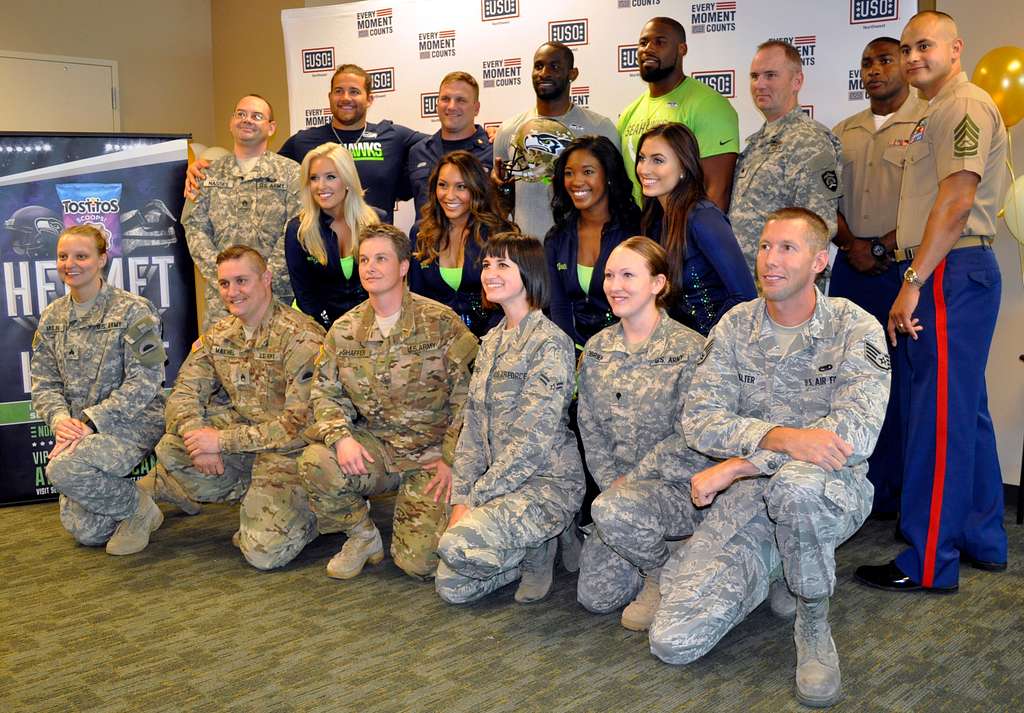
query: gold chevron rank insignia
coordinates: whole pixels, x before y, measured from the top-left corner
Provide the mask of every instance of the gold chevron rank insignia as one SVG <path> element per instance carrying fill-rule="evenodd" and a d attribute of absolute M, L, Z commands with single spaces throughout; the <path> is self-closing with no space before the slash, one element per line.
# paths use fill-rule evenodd
<path fill-rule="evenodd" d="M 980 132 L 978 127 L 973 121 L 967 113 L 956 127 L 954 131 L 954 158 L 961 158 L 973 157 L 978 155 L 979 141 L 979 136 Z"/>

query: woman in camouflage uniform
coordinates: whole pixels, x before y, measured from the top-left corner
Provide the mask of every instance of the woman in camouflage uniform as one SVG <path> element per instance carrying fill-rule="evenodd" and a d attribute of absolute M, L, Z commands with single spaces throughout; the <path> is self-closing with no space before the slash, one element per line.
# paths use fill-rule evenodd
<path fill-rule="evenodd" d="M 151 497 L 126 478 L 162 436 L 164 403 L 162 388 L 165 356 L 158 313 L 148 299 L 108 285 L 101 277 L 107 263 L 106 240 L 96 227 L 80 224 L 63 231 L 57 245 L 57 270 L 69 293 L 44 309 L 33 341 L 32 374 L 32 405 L 39 417 L 53 430 L 56 443 L 49 455 L 46 477 L 60 494 L 60 518 L 63 525 L 81 544 L 97 546 L 105 543 L 108 554 L 130 555 L 147 547 L 150 535 L 162 524 L 163 516 Z"/>
<path fill-rule="evenodd" d="M 574 381 L 573 346 L 569 337 L 541 313 L 548 295 L 548 277 L 543 248 L 537 239 L 513 233 L 498 233 L 483 248 L 482 284 L 487 301 L 501 306 L 505 317 L 485 336 L 477 356 L 453 467 L 452 510 L 448 528 L 438 544 L 437 592 L 448 603 L 467 603 L 521 578 L 515 599 L 522 603 L 542 600 L 550 590 L 557 535 L 565 529 L 579 508 L 583 491 L 582 465 L 574 436 L 568 428 L 568 408 Z"/>
<path fill-rule="evenodd" d="M 578 421 L 588 467 L 602 491 L 592 504 L 593 529 L 582 548 L 577 597 L 590 612 L 608 613 L 626 605 L 621 620 L 625 628 L 639 631 L 648 630 L 660 600 L 659 579 L 661 567 L 669 557 L 669 541 L 692 534 L 697 513 L 689 497 L 691 474 L 708 466 L 711 462 L 688 448 L 680 427 L 684 401 L 704 341 L 697 333 L 670 318 L 664 308 L 670 292 L 670 268 L 666 251 L 647 237 L 631 237 L 611 252 L 605 269 L 604 289 L 612 310 L 621 321 L 588 340 L 580 364 Z"/>

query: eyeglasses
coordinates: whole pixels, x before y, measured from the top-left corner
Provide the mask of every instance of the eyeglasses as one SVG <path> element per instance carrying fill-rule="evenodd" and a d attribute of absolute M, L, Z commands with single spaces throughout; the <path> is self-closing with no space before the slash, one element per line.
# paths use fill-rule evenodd
<path fill-rule="evenodd" d="M 267 116 L 261 112 L 249 112 L 240 109 L 233 112 L 233 117 L 241 121 L 251 118 L 254 122 L 261 122 L 267 118 Z"/>

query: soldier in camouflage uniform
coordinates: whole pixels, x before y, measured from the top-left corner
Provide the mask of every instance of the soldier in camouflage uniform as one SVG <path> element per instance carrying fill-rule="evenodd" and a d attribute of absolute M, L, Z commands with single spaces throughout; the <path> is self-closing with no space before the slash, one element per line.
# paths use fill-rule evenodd
<path fill-rule="evenodd" d="M 841 144 L 825 126 L 805 115 L 799 103 L 798 93 L 803 81 L 801 59 L 795 48 L 785 42 L 772 40 L 760 45 L 751 66 L 751 93 L 755 104 L 767 120 L 763 127 L 749 137 L 735 167 L 732 198 L 728 216 L 752 274 L 754 273 L 759 238 L 767 216 L 772 211 L 789 206 L 804 207 L 819 215 L 827 224 L 830 236 L 837 232 L 837 204 L 840 197 Z"/>
<path fill-rule="evenodd" d="M 154 446 L 162 431 L 164 363 L 166 359 L 158 314 L 149 300 L 103 283 L 101 272 L 107 261 L 105 239 L 93 226 L 76 226 L 65 231 L 58 241 L 57 269 L 69 292 L 49 305 L 42 314 L 33 341 L 32 372 L 32 405 L 37 415 L 54 431 L 56 442 L 45 471 L 50 482 L 59 493 L 61 524 L 82 544 L 96 546 L 106 543 L 110 554 L 129 554 L 142 550 L 163 519 L 158 507 L 127 476 Z"/>
<path fill-rule="evenodd" d="M 166 409 L 166 432 L 155 449 L 160 463 L 144 484 L 157 498 L 194 512 L 198 502 L 241 501 L 239 529 L 236 542 L 249 564 L 266 571 L 289 563 L 317 534 L 317 525 L 298 477 L 296 460 L 304 444 L 301 434 L 310 421 L 309 395 L 315 358 L 321 346 L 324 332 L 311 318 L 273 299 L 270 273 L 262 256 L 250 247 L 232 246 L 217 256 L 220 292 L 232 315 L 219 321 L 199 338 L 180 370 Z"/>
<path fill-rule="evenodd" d="M 482 282 L 487 300 L 502 307 L 506 317 L 484 337 L 474 370 L 454 464 L 451 523 L 438 544 L 437 593 L 448 603 L 471 602 L 521 578 L 515 597 L 521 603 L 541 600 L 549 593 L 558 535 L 569 525 L 581 504 L 584 487 L 582 465 L 574 435 L 568 428 L 568 407 L 573 391 L 574 347 L 570 338 L 540 312 L 548 294 L 548 276 L 543 248 L 538 240 L 510 232 L 494 235 L 482 252 Z"/>
<path fill-rule="evenodd" d="M 241 98 L 231 116 L 229 126 L 234 139 L 233 154 L 217 159 L 209 166 L 199 194 L 194 201 L 187 201 L 181 218 L 191 256 L 205 281 L 205 315 L 203 331 L 228 314 L 218 295 L 216 257 L 220 251 L 232 245 L 248 245 L 267 257 L 272 272 L 274 293 L 284 304 L 291 304 L 293 297 L 284 254 L 284 236 L 287 222 L 299 213 L 299 165 L 292 160 L 267 150 L 269 138 L 276 129 L 272 108 L 262 97 L 248 95 Z"/>
<path fill-rule="evenodd" d="M 771 213 L 763 233 L 757 262 L 765 297 L 733 308 L 710 333 L 688 395 L 684 415 L 684 431 L 691 446 L 722 462 L 694 475 L 690 484 L 694 503 L 710 510 L 688 543 L 667 563 L 662 578 L 662 602 L 650 630 L 651 651 L 669 663 L 688 663 L 704 654 L 768 595 L 770 577 L 780 560 L 785 577 L 772 587 L 772 610 L 781 615 L 795 616 L 797 698 L 806 705 L 825 706 L 839 699 L 841 689 L 838 657 L 828 623 L 828 603 L 835 586 L 835 548 L 858 530 L 871 509 L 872 487 L 866 477 L 867 463 L 882 423 L 888 397 L 890 366 L 880 325 L 870 314 L 845 299 L 824 297 L 814 286 L 814 279 L 827 263 L 827 228 L 822 220 L 805 209 L 791 208 Z"/>
<path fill-rule="evenodd" d="M 658 605 L 660 569 L 669 557 L 669 539 L 676 540 L 690 535 L 699 518 L 690 499 L 690 475 L 711 465 L 709 459 L 688 448 L 680 424 L 684 401 L 703 342 L 699 334 L 668 317 L 663 307 L 669 291 L 669 267 L 666 252 L 650 238 L 631 237 L 610 254 L 606 267 L 604 288 L 619 323 L 603 330 L 588 341 L 581 358 L 578 381 L 578 421 L 588 467 L 602 492 L 590 507 L 595 527 L 583 546 L 577 590 L 578 601 L 591 612 L 606 613 L 626 606 L 621 621 L 630 630 L 647 630 Z"/>
<path fill-rule="evenodd" d="M 329 331 L 317 364 L 311 399 L 316 422 L 306 431 L 310 444 L 300 458 L 300 470 L 322 533 L 343 531 L 349 536 L 341 551 L 327 565 L 327 575 L 343 580 L 357 576 L 366 562 L 376 564 L 383 560 L 383 542 L 368 513 L 367 496 L 398 490 L 391 547 L 393 562 L 409 575 L 419 579 L 432 578 L 437 565 L 436 545 L 447 523 L 452 464 L 468 388 L 470 367 L 478 349 L 476 338 L 453 311 L 446 306 L 408 291 L 405 283 L 410 251 L 409 237 L 392 225 L 370 225 L 361 232 L 359 244 L 359 275 L 370 298 L 338 319 Z"/>

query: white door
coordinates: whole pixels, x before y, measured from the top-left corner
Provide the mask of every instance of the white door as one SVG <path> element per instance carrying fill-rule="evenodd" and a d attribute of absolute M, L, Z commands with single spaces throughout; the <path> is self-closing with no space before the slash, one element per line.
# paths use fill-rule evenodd
<path fill-rule="evenodd" d="M 120 120 L 117 102 L 117 61 L 30 54 L 0 50 L 0 98 L 0 131 L 107 132 L 120 131 Z"/>

